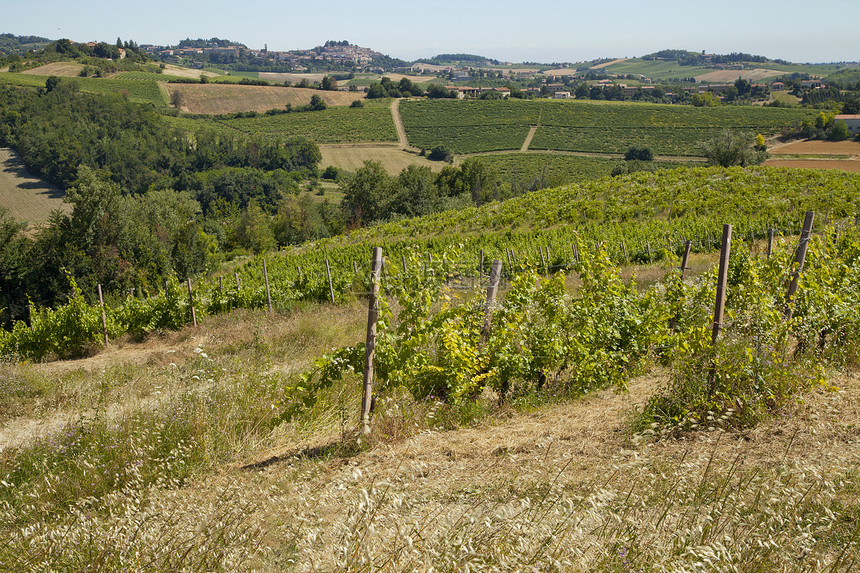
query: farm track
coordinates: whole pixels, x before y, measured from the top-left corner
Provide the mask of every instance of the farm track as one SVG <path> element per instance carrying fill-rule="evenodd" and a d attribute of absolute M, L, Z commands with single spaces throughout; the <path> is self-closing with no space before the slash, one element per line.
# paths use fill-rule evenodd
<path fill-rule="evenodd" d="M 537 130 L 539 126 L 531 126 L 530 130 L 524 141 L 522 146 L 520 150 L 522 152 L 527 152 Z"/>
<path fill-rule="evenodd" d="M 399 144 L 402 149 L 409 151 L 421 151 L 417 148 L 410 146 L 403 121 L 399 109 L 400 99 L 394 99 L 391 104 L 391 110 L 392 116 L 397 132 Z"/>

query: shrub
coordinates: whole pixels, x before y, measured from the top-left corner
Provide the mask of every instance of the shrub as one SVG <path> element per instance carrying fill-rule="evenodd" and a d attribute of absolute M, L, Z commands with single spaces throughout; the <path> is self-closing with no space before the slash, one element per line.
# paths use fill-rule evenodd
<path fill-rule="evenodd" d="M 625 154 L 625 160 L 628 161 L 634 160 L 647 161 L 653 161 L 653 153 L 649 147 L 641 144 L 634 144 L 629 148 Z"/>

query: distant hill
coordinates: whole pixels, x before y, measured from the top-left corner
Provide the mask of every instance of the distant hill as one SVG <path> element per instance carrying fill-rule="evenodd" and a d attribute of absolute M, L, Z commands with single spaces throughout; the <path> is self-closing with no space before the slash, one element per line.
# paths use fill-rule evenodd
<path fill-rule="evenodd" d="M 0 53 L 11 55 L 22 55 L 31 50 L 38 50 L 43 48 L 53 40 L 47 38 L 36 36 L 18 36 L 6 33 L 0 35 Z"/>
<path fill-rule="evenodd" d="M 469 63 L 476 65 L 499 65 L 500 61 L 483 56 L 472 54 L 456 53 L 450 54 L 439 54 L 431 58 L 419 59 L 415 61 L 436 65 L 456 63 L 464 64 Z"/>

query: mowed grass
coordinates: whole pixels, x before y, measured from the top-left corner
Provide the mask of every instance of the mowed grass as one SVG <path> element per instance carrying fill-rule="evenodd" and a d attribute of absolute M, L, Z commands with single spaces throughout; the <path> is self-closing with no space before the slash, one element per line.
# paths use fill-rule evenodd
<path fill-rule="evenodd" d="M 10 215 L 16 219 L 27 222 L 32 225 L 46 222 L 54 210 L 71 211 L 71 206 L 63 201 L 64 193 L 58 188 L 52 186 L 28 173 L 20 157 L 13 150 L 6 148 L 0 148 L 0 206 L 8 209 Z"/>
<path fill-rule="evenodd" d="M 221 114 L 254 111 L 261 113 L 271 109 L 284 109 L 288 104 L 294 107 L 310 104 L 312 95 L 319 95 L 330 106 L 348 106 L 357 99 L 362 99 L 365 95 L 355 92 L 328 91 L 272 86 L 261 86 L 228 84 L 170 84 L 165 87 L 171 96 L 175 92 L 180 92 L 182 100 L 181 110 L 197 114 Z"/>
<path fill-rule="evenodd" d="M 29 75 L 71 77 L 78 77 L 84 65 L 72 62 L 55 62 L 21 72 L 22 74 Z"/>
<path fill-rule="evenodd" d="M 365 161 L 373 161 L 381 163 L 389 174 L 395 175 L 410 165 L 426 166 L 435 171 L 440 171 L 447 163 L 439 161 L 432 161 L 418 155 L 405 151 L 394 145 L 319 145 L 322 155 L 321 170 L 331 165 L 341 170 L 354 172 L 361 167 Z"/>

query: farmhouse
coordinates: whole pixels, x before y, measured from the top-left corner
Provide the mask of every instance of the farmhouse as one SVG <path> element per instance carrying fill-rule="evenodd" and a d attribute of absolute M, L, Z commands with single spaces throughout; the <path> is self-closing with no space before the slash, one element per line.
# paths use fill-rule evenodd
<path fill-rule="evenodd" d="M 834 116 L 836 121 L 844 121 L 846 124 L 850 133 L 856 136 L 860 131 L 860 114 L 843 114 Z"/>
<path fill-rule="evenodd" d="M 571 92 L 567 91 L 558 91 L 554 93 L 553 94 L 552 98 L 557 99 L 571 99 Z"/>

